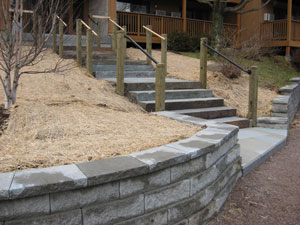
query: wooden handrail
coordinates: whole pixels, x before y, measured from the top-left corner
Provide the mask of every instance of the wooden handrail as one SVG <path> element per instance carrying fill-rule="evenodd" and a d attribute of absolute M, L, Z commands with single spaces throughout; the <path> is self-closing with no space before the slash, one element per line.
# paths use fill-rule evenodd
<path fill-rule="evenodd" d="M 92 15 L 93 18 L 98 19 L 111 19 L 111 17 L 106 16 Z"/>
<path fill-rule="evenodd" d="M 61 21 L 65 27 L 69 26 L 57 15 L 57 17 L 56 15 L 57 19 Z"/>
<path fill-rule="evenodd" d="M 33 10 L 22 10 L 23 13 L 33 14 Z M 15 10 L 11 8 L 10 7 L 9 12 L 14 12 Z"/>
<path fill-rule="evenodd" d="M 120 29 L 120 30 L 125 31 L 123 27 L 120 26 L 120 25 L 110 18 L 109 17 L 109 21 L 113 23 L 114 25 Z"/>
<path fill-rule="evenodd" d="M 98 35 L 95 31 L 91 29 L 91 27 L 86 24 L 82 19 L 81 22 L 87 29 L 91 30 L 93 34 L 97 37 L 98 37 Z"/>
<path fill-rule="evenodd" d="M 162 40 L 166 40 L 166 39 L 157 33 L 148 28 L 149 27 L 143 26 L 143 28 L 147 30 L 153 34 L 158 37 Z"/>

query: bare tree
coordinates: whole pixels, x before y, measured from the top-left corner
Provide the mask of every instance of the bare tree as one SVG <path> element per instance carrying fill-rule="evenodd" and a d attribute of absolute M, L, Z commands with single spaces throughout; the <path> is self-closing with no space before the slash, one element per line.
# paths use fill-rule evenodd
<path fill-rule="evenodd" d="M 267 5 L 272 1 L 270 0 L 266 1 L 264 4 L 257 8 L 255 8 L 245 11 L 241 11 L 247 4 L 253 1 L 254 0 L 241 0 L 237 5 L 233 6 L 228 6 L 228 4 L 227 0 L 196 0 L 200 3 L 204 3 L 208 5 L 212 8 L 213 16 L 212 40 L 212 43 L 214 47 L 218 50 L 220 49 L 222 45 L 223 28 L 224 14 L 230 12 L 243 14 L 259 10 Z"/>
<path fill-rule="evenodd" d="M 65 13 L 67 9 L 67 4 L 62 5 L 62 1 L 56 0 L 51 0 L 45 1 L 41 0 L 37 0 L 34 8 L 29 11 L 23 9 L 24 4 L 23 0 L 11 0 L 9 4 L 7 0 L 0 0 L 0 4 L 2 5 L 2 24 L 4 24 L 4 30 L 0 32 L 0 78 L 4 91 L 4 104 L 6 109 L 17 102 L 16 101 L 17 91 L 20 77 L 25 74 L 34 73 L 39 73 L 52 72 L 58 70 L 61 61 L 56 64 L 54 68 L 45 69 L 44 71 L 28 71 L 29 67 L 34 65 L 40 62 L 46 49 L 46 44 L 50 36 L 46 33 L 51 33 L 57 20 L 56 17 Z M 28 44 L 28 37 L 25 41 L 25 37 L 31 36 L 33 43 Z M 33 14 L 28 15 L 29 12 Z"/>

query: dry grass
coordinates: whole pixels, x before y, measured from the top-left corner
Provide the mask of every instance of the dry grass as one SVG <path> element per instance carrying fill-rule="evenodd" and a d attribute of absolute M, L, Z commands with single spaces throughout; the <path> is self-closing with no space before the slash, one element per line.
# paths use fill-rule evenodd
<path fill-rule="evenodd" d="M 126 98 L 116 95 L 113 88 L 108 82 L 84 76 L 86 70 L 70 65 L 71 69 L 61 74 L 51 74 L 25 75 L 21 78 L 18 93 L 17 106 L 12 109 L 7 129 L 0 139 L 0 171 L 4 172 L 19 169 L 36 168 L 75 163 L 121 155 L 163 145 L 180 139 L 192 136 L 199 128 L 194 126 L 187 125 L 155 115 L 147 114 L 138 106 L 129 102 Z M 58 59 L 57 55 L 48 52 L 44 60 L 33 69 L 44 69 L 53 66 Z M 73 60 L 65 60 L 63 64 L 70 64 Z"/>
<path fill-rule="evenodd" d="M 227 78 L 220 73 L 216 72 L 214 62 L 208 62 L 209 71 L 208 74 L 208 87 L 214 91 L 214 95 L 221 98 L 225 98 L 225 104 L 232 107 L 237 109 L 238 116 L 239 115 L 247 118 L 248 106 L 248 92 L 249 90 L 248 75 L 244 74 L 239 78 L 234 80 Z M 200 63 L 199 59 L 189 57 L 169 52 L 168 53 L 168 62 L 167 69 L 169 73 L 168 76 L 193 81 L 199 81 L 200 67 Z M 270 114 L 271 104 L 272 100 L 278 96 L 276 92 L 272 90 L 264 88 L 259 88 L 259 92 L 258 113 L 259 116 L 267 116 Z M 135 49 L 131 48 L 127 50 L 128 56 L 133 59 L 145 59 L 144 55 L 139 51 Z M 154 58 L 160 60 L 161 55 L 160 51 L 154 50 L 153 53 Z"/>

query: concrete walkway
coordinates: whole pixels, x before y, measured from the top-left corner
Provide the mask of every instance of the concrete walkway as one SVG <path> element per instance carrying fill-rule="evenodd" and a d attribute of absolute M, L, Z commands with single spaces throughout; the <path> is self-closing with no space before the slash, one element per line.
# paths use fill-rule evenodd
<path fill-rule="evenodd" d="M 244 129 L 240 129 L 238 135 L 241 152 L 243 173 L 243 176 L 247 175 L 250 172 L 266 160 L 271 156 L 271 154 L 275 152 L 281 148 L 286 144 L 287 136 L 287 130 L 276 129 L 262 128 L 248 128 Z"/>

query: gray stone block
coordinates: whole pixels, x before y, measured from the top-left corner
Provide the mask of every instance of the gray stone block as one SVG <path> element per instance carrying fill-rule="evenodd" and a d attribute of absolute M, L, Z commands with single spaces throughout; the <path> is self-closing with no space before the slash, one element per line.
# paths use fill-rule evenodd
<path fill-rule="evenodd" d="M 232 148 L 232 149 L 226 156 L 226 165 L 228 165 L 235 161 L 236 160 L 240 157 L 240 145 L 238 144 L 236 145 Z"/>
<path fill-rule="evenodd" d="M 232 137 L 226 142 L 222 145 L 216 150 L 213 152 L 207 154 L 206 159 L 206 168 L 208 168 L 214 164 L 215 162 L 232 149 L 232 147 L 236 145 L 237 141 L 237 135 L 236 135 Z"/>
<path fill-rule="evenodd" d="M 211 184 L 217 179 L 221 172 L 217 169 L 216 165 L 213 166 L 199 175 L 192 178 L 191 179 L 191 191 L 190 196 L 194 195 L 199 192 L 203 189 Z"/>
<path fill-rule="evenodd" d="M 287 124 L 271 124 L 261 123 L 257 123 L 257 127 L 267 128 L 274 129 L 288 129 L 289 127 L 289 125 Z"/>
<path fill-rule="evenodd" d="M 271 117 L 288 117 L 288 113 L 279 113 L 271 112 Z"/>
<path fill-rule="evenodd" d="M 288 122 L 288 118 L 284 117 L 259 117 L 258 119 L 258 123 L 273 124 L 287 124 Z"/>
<path fill-rule="evenodd" d="M 119 198 L 119 182 L 114 182 L 105 184 L 102 185 L 89 187 L 87 188 L 70 191 L 61 192 L 57 193 L 50 194 L 51 212 L 55 212 L 64 211 L 72 209 L 76 209 L 81 208 L 88 205 L 95 204 L 115 200 Z"/>
<path fill-rule="evenodd" d="M 278 98 L 273 99 L 272 104 L 278 104 L 287 105 L 289 102 L 290 96 L 283 95 L 279 95 L 279 96 L 276 97 Z"/>
<path fill-rule="evenodd" d="M 74 165 L 68 165 L 64 166 L 60 166 L 31 170 L 21 171 L 16 172 L 10 189 L 11 198 L 16 198 L 39 195 L 47 193 L 69 190 L 77 188 L 84 187 L 87 185 L 87 179 L 85 175 Z"/>
<path fill-rule="evenodd" d="M 189 225 L 189 223 L 187 219 L 185 219 L 181 221 L 176 223 L 176 224 L 173 225 Z"/>
<path fill-rule="evenodd" d="M 174 182 L 179 180 L 186 179 L 194 175 L 199 173 L 205 169 L 205 166 L 204 157 L 200 157 L 189 161 L 189 162 L 184 163 L 171 167 L 171 181 Z"/>
<path fill-rule="evenodd" d="M 163 189 L 159 189 L 151 192 L 145 193 L 145 207 L 146 213 L 173 203 L 184 199 L 189 197 L 190 181 L 191 180 L 184 180 L 182 181 L 166 187 Z"/>
<path fill-rule="evenodd" d="M 14 172 L 11 172 L 7 173 L 0 173 L 0 200 L 9 199 L 9 189 L 12 182 L 14 176 Z"/>
<path fill-rule="evenodd" d="M 141 192 L 146 192 L 170 184 L 170 168 L 148 174 L 136 177 L 123 180 L 120 181 L 120 196 L 121 198 L 134 194 Z"/>
<path fill-rule="evenodd" d="M 208 205 L 212 200 L 216 194 L 218 190 L 218 186 L 217 183 L 213 183 L 207 188 L 195 195 L 183 201 L 175 203 L 175 204 L 168 207 L 168 220 L 169 224 L 173 224 L 186 218 L 197 212 Z"/>
<path fill-rule="evenodd" d="M 167 210 L 165 209 L 161 209 L 163 210 L 158 211 L 148 214 L 146 214 L 140 217 L 130 220 L 128 220 L 114 225 L 166 225 L 168 224 L 167 217 Z"/>
<path fill-rule="evenodd" d="M 43 215 L 51 213 L 50 212 L 49 199 L 49 195 L 42 195 L 44 196 L 33 197 L 21 199 L 0 201 L 0 221 L 10 220 L 14 219 L 30 217 Z"/>
<path fill-rule="evenodd" d="M 174 148 L 186 154 L 188 154 L 191 159 L 197 158 L 202 156 L 212 151 L 216 148 L 214 143 L 210 143 L 202 140 L 197 137 L 198 136 L 194 136 L 192 137 L 187 139 L 181 140 L 177 142 L 166 145 L 169 147 Z"/>
<path fill-rule="evenodd" d="M 196 213 L 189 218 L 189 225 L 194 225 L 205 224 L 204 221 L 209 219 L 213 217 L 215 215 L 216 209 L 216 205 L 215 201 L 212 201 L 209 205 L 200 211 Z"/>
<path fill-rule="evenodd" d="M 300 81 L 300 77 L 294 77 L 296 78 L 292 78 L 291 77 L 290 82 L 296 83 L 299 83 Z"/>
<path fill-rule="evenodd" d="M 42 217 L 38 217 L 27 219 L 25 219 L 10 221 L 5 222 L 5 225 L 54 225 L 82 225 L 82 221 L 81 210 L 79 209 L 77 210 L 70 211 L 63 213 L 53 214 L 46 216 Z"/>
<path fill-rule="evenodd" d="M 162 169 L 181 163 L 189 159 L 188 155 L 177 150 L 176 149 L 165 146 L 161 146 L 161 147 L 151 149 L 143 151 L 130 154 L 130 156 L 131 156 L 143 162 L 148 165 L 149 165 L 150 171 L 154 171 Z"/>
<path fill-rule="evenodd" d="M 142 215 L 144 212 L 144 195 L 142 194 L 110 203 L 91 206 L 82 209 L 83 211 L 83 224 L 94 225 L 102 225 L 113 224 L 134 217 Z"/>
<path fill-rule="evenodd" d="M 288 105 L 286 104 L 273 104 L 272 107 L 272 112 L 279 113 L 287 113 L 288 111 Z"/>
<path fill-rule="evenodd" d="M 222 174 L 218 180 L 218 184 L 219 188 L 218 192 L 222 190 L 224 187 L 234 175 L 239 174 L 241 171 L 241 163 L 238 159 L 238 161 L 229 166 Z"/>
<path fill-rule="evenodd" d="M 136 176 L 141 175 L 148 173 L 149 169 L 148 165 L 132 157 L 128 156 L 121 156 L 107 159 L 103 159 L 90 162 L 83 163 L 77 164 L 79 168 L 88 178 L 88 185 L 96 185 L 104 183 Z"/>

